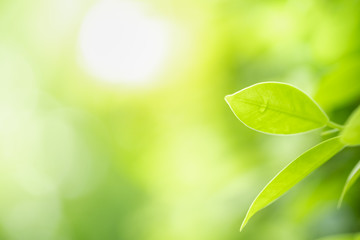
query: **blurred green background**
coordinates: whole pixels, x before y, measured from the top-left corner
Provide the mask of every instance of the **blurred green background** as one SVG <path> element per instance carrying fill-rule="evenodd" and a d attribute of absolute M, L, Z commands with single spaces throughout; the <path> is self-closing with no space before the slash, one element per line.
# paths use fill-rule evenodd
<path fill-rule="evenodd" d="M 320 131 L 294 136 L 283 137 L 266 135 L 249 130 L 236 119 L 224 101 L 224 96 L 258 82 L 272 80 L 291 83 L 315 97 L 335 122 L 343 123 L 360 101 L 360 2 L 356 0 L 334 1 L 316 0 L 271 0 L 267 1 L 245 0 L 102 0 L 0 0 L 0 239 L 23 240 L 117 239 L 122 240 L 258 240 L 304 240 L 360 231 L 360 187 L 356 185 L 346 198 L 341 209 L 335 208 L 342 188 L 348 174 L 360 156 L 359 148 L 346 149 L 303 181 L 278 201 L 256 215 L 242 232 L 237 231 L 248 207 L 257 194 L 275 174 L 298 155 L 321 140 Z"/>

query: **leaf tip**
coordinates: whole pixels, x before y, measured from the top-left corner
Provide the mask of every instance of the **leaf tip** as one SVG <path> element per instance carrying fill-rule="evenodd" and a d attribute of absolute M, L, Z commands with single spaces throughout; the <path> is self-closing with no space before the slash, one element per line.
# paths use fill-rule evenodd
<path fill-rule="evenodd" d="M 246 223 L 243 222 L 241 226 L 239 231 L 240 231 L 241 233 L 244 228 L 246 224 Z"/>
<path fill-rule="evenodd" d="M 339 210 L 341 207 L 342 203 L 342 199 L 341 198 L 338 202 L 337 206 L 337 210 Z"/>
<path fill-rule="evenodd" d="M 248 213 L 242 223 L 239 231 L 241 232 L 243 230 L 247 223 L 249 219 Z"/>
<path fill-rule="evenodd" d="M 341 207 L 346 191 L 344 187 L 344 190 L 342 192 L 337 205 L 337 206 L 338 211 Z"/>
<path fill-rule="evenodd" d="M 224 98 L 224 99 L 229 105 L 229 101 L 232 96 L 233 95 L 226 95 Z"/>

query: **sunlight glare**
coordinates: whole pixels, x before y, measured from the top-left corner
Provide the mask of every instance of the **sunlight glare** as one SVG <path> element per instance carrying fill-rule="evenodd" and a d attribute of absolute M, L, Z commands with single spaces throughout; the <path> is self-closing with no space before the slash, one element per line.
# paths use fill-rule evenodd
<path fill-rule="evenodd" d="M 167 23 L 162 20 L 157 18 L 149 13 L 148 8 L 142 4 L 128 1 L 109 1 L 105 0 L 98 3 L 91 9 L 85 18 L 80 33 L 79 42 L 82 62 L 87 70 L 93 75 L 101 80 L 132 85 L 145 84 L 151 81 L 160 71 L 163 66 L 169 51 L 169 29 Z"/>

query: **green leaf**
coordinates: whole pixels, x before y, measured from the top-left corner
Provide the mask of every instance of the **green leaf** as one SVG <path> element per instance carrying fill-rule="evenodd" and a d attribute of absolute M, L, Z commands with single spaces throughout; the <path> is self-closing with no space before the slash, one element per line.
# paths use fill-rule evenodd
<path fill-rule="evenodd" d="M 347 234 L 331 236 L 325 237 L 318 239 L 316 240 L 360 240 L 360 233 L 356 233 L 358 234 Z"/>
<path fill-rule="evenodd" d="M 360 160 L 355 167 L 354 167 L 349 176 L 346 182 L 341 195 L 338 205 L 338 207 L 340 207 L 345 195 L 349 189 L 350 189 L 360 176 Z"/>
<path fill-rule="evenodd" d="M 316 102 L 326 110 L 330 110 L 341 107 L 348 104 L 352 102 L 359 98 L 360 92 L 360 86 L 359 82 L 360 76 L 360 59 L 356 58 L 352 58 L 344 61 L 337 65 L 335 69 L 325 76 L 320 82 L 317 93 L 316 93 L 314 98 Z"/>
<path fill-rule="evenodd" d="M 240 229 L 240 231 L 242 230 L 252 216 L 260 210 L 272 203 L 287 191 L 317 168 L 327 161 L 342 149 L 345 145 L 341 140 L 340 142 L 340 137 L 335 137 L 327 140 L 317 145 L 304 153 L 292 162 L 276 175 L 265 187 L 256 198 L 253 202 L 249 209 Z"/>
<path fill-rule="evenodd" d="M 231 95 L 226 96 L 225 99 L 234 113 L 240 121 L 250 128 L 261 132 L 273 134 L 294 134 L 304 132 L 323 127 L 327 124 L 329 120 L 327 116 L 319 106 L 306 94 L 300 90 L 288 84 L 273 82 L 265 82 L 250 86 Z"/>
<path fill-rule="evenodd" d="M 346 144 L 353 145 L 359 145 L 360 143 L 360 105 L 352 114 L 349 118 L 341 135 L 342 139 Z"/>

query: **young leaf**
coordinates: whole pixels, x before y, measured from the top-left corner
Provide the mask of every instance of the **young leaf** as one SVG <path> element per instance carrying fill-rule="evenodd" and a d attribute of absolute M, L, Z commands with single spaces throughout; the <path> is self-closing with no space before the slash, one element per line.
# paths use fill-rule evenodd
<path fill-rule="evenodd" d="M 273 82 L 266 82 L 253 85 L 231 95 L 226 96 L 225 99 L 234 113 L 240 121 L 252 129 L 266 133 L 275 134 L 295 134 L 323 127 L 327 124 L 329 120 L 327 116 L 324 112 L 310 97 L 300 90 L 288 84 Z"/>
<path fill-rule="evenodd" d="M 357 180 L 360 176 L 360 160 L 355 167 L 354 167 L 349 176 L 346 182 L 341 195 L 338 205 L 338 207 L 340 207 L 342 203 L 344 197 L 347 192 Z"/>
<path fill-rule="evenodd" d="M 360 86 L 359 82 L 360 76 L 360 58 L 351 58 L 342 61 L 335 69 L 328 74 L 320 81 L 317 92 L 314 97 L 315 101 L 326 110 L 330 110 L 341 107 L 354 101 L 359 98 L 360 92 Z"/>
<path fill-rule="evenodd" d="M 345 145 L 341 140 L 340 142 L 340 137 L 335 137 L 327 140 L 317 145 L 304 153 L 292 162 L 276 175 L 265 187 L 256 198 L 253 202 L 249 209 L 240 229 L 240 232 L 252 216 L 260 210 L 267 206 L 278 198 L 313 171 L 324 163 L 332 157 L 342 149 Z"/>
<path fill-rule="evenodd" d="M 329 236 L 318 239 L 316 240 L 360 240 L 360 233 L 357 233 L 353 234 L 346 234 L 331 236 Z"/>
<path fill-rule="evenodd" d="M 343 141 L 348 144 L 351 145 L 359 145 L 360 143 L 360 105 L 352 114 L 349 118 L 341 135 Z"/>

